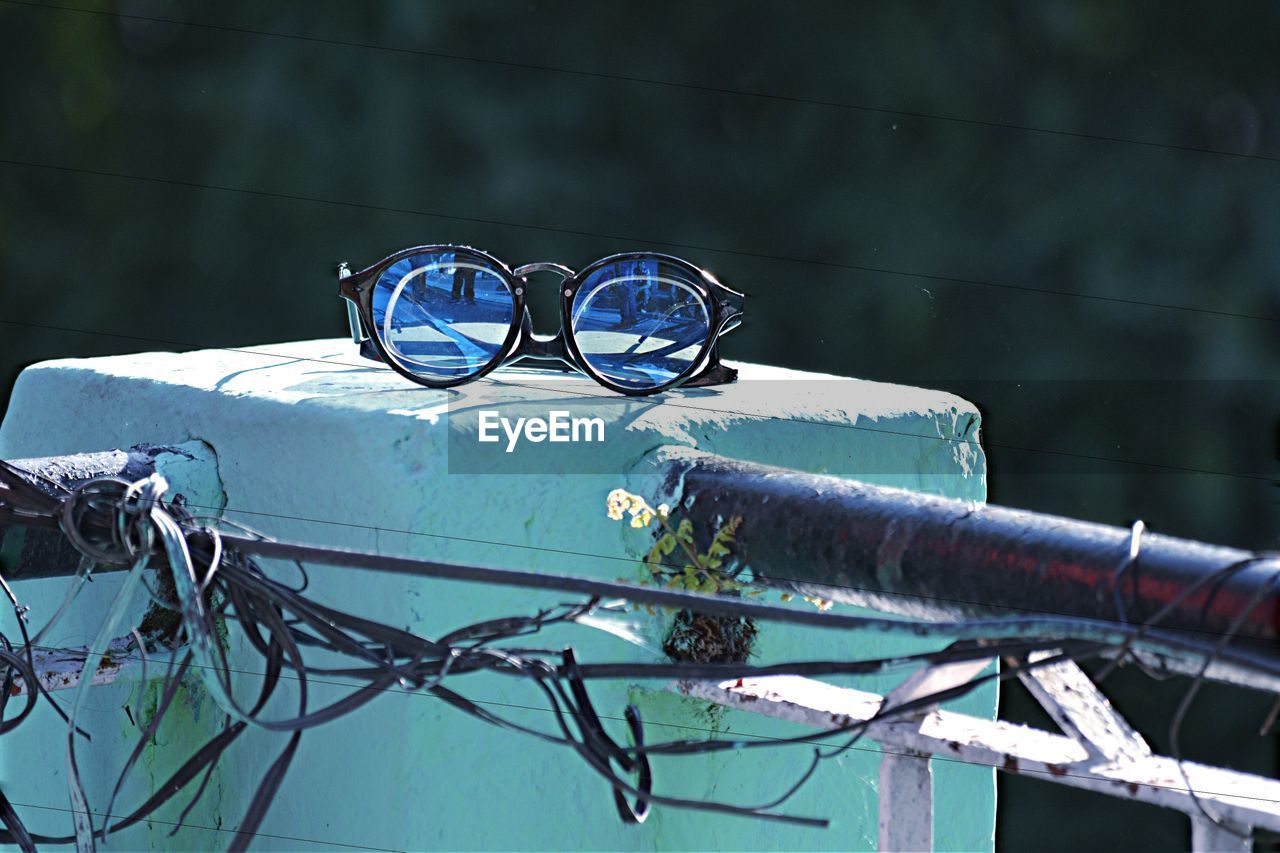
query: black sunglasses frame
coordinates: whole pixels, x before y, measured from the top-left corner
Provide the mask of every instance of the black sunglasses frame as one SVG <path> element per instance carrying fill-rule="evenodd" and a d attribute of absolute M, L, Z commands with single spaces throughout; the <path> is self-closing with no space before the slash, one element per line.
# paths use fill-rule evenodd
<path fill-rule="evenodd" d="M 652 252 L 631 252 L 606 256 L 577 272 L 559 264 L 543 262 L 523 265 L 514 269 L 487 252 L 472 247 L 452 244 L 433 244 L 403 249 L 356 273 L 348 273 L 345 263 L 339 267 L 339 295 L 354 305 L 360 323 L 360 355 L 385 363 L 408 380 L 427 387 L 447 388 L 469 383 L 504 365 L 526 359 L 543 362 L 553 369 L 578 371 L 605 387 L 626 396 L 645 396 L 684 386 L 700 387 L 735 382 L 738 371 L 721 363 L 718 357 L 717 338 L 735 328 L 741 321 L 745 295 L 720 283 L 711 273 L 678 257 Z M 501 347 L 491 361 L 467 376 L 443 380 L 425 378 L 408 369 L 389 351 L 377 333 L 373 315 L 373 290 L 385 271 L 395 263 L 414 254 L 447 252 L 487 266 L 504 281 L 514 299 L 512 321 Z M 572 307 L 575 294 L 589 275 L 607 264 L 635 260 L 656 260 L 675 266 L 688 274 L 689 282 L 699 288 L 710 312 L 709 333 L 698 354 L 681 374 L 658 386 L 640 388 L 618 384 L 592 368 L 582 354 L 572 334 Z M 529 275 L 538 272 L 553 272 L 563 277 L 560 287 L 561 330 L 550 339 L 535 337 L 526 303 Z"/>

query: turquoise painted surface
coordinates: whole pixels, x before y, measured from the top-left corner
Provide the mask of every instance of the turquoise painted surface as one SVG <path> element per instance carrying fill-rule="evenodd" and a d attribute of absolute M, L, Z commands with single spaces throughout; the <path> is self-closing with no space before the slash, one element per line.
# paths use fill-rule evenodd
<path fill-rule="evenodd" d="M 23 725 L 0 740 L 0 783 L 32 831 L 61 836 L 72 832 L 66 774 L 67 727 L 43 700 Z M 159 680 L 95 686 L 79 713 L 77 724 L 91 735 L 93 742 L 78 741 L 77 758 L 91 810 L 104 812 L 124 762 L 153 716 L 162 694 Z M 212 702 L 188 680 L 178 691 L 163 722 L 122 787 L 113 814 L 126 815 L 220 729 L 220 716 Z M 120 850 L 203 849 L 225 846 L 224 833 L 195 827 L 218 827 L 222 822 L 223 781 L 221 771 L 215 771 L 204 797 L 186 819 L 194 826 L 171 838 L 167 834 L 185 807 L 186 797 L 160 808 L 152 825 L 129 829 L 108 838 L 109 847 Z M 156 469 L 170 481 L 172 491 L 183 494 L 194 503 L 216 506 L 223 500 L 213 454 L 200 442 L 189 442 L 178 448 L 187 455 L 161 454 Z M 92 642 L 101 615 L 120 589 L 123 573 L 100 574 L 82 588 L 74 603 L 44 644 L 61 647 L 81 647 Z M 34 634 L 61 603 L 69 585 L 65 578 L 17 582 L 13 587 L 21 602 L 31 608 L 29 628 Z M 130 627 L 137 624 L 147 605 L 145 593 L 134 598 L 130 614 L 120 624 Z M 0 608 L 0 628 L 9 638 L 20 637 L 10 608 Z M 0 438 L 0 459 L 39 455 L 11 447 Z M 75 691 L 54 694 L 69 714 Z"/>
<path fill-rule="evenodd" d="M 278 536 L 424 557 L 611 577 L 633 577 L 652 536 L 606 519 L 603 498 L 614 486 L 656 496 L 659 482 L 642 461 L 658 446 L 681 445 L 747 459 L 976 500 L 986 497 L 975 407 L 951 394 L 745 365 L 738 385 L 674 392 L 661 401 L 608 398 L 562 377 L 516 371 L 447 392 L 410 387 L 383 367 L 363 365 L 344 341 L 314 341 L 259 348 L 261 353 L 156 354 L 39 364 L 22 374 L 0 433 L 0 456 L 26 456 L 198 439 L 216 450 L 228 515 Z M 475 722 L 428 696 L 392 692 L 347 719 L 308 733 L 263 830 L 260 849 L 302 849 L 309 839 L 403 849 L 868 849 L 875 846 L 877 755 L 859 749 L 824 764 L 786 810 L 832 818 L 831 829 L 815 830 L 659 808 L 644 826 L 623 826 L 615 817 L 608 788 L 571 752 Z M 523 613 L 565 597 L 319 567 L 311 570 L 312 594 L 323 601 L 434 636 L 484 618 Z M 663 760 L 654 765 L 657 784 L 668 793 L 752 804 L 772 800 L 806 768 L 809 753 L 792 747 Z M 665 692 L 661 683 L 592 686 L 600 713 L 618 717 L 629 700 L 641 705 L 651 740 L 721 732 L 768 737 L 802 732 L 797 726 L 723 710 Z M 990 849 L 994 824 L 993 771 L 936 761 L 935 839 L 939 849 Z M 476 412 L 545 414 L 553 408 L 606 420 L 605 443 L 529 445 L 520 457 L 475 440 Z M 881 655 L 921 647 L 907 640 L 765 627 L 759 636 L 759 659 Z M 255 730 L 227 756 L 209 825 L 233 826 L 283 738 Z M 571 643 L 589 660 L 654 659 L 665 625 L 662 617 L 640 613 L 621 619 L 636 641 L 582 628 L 558 629 L 538 640 L 549 647 Z M 456 688 L 524 724 L 551 725 L 537 693 L 521 682 L 487 674 L 466 677 Z M 37 760 L 55 777 L 63 759 L 53 732 L 19 730 L 27 746 L 0 745 L 0 776 L 16 791 L 17 768 Z M 193 830 L 180 837 L 191 847 L 226 846 L 228 834 Z M 993 714 L 994 689 L 954 704 L 969 713 Z M 65 789 L 52 781 L 31 796 L 52 807 L 66 807 Z M 104 715 L 120 715 L 122 695 L 95 693 Z M 254 670 L 234 630 L 230 639 L 241 669 Z M 317 704 L 342 692 L 336 685 L 317 685 Z M 285 695 L 272 705 L 281 716 L 294 711 Z M 862 678 L 859 688 L 883 691 L 889 684 Z M 237 688 L 252 691 L 257 677 L 246 673 Z M 89 634 L 87 613 L 68 623 Z M 146 844 L 168 844 L 153 831 Z M 46 826 L 68 825 L 54 813 Z"/>

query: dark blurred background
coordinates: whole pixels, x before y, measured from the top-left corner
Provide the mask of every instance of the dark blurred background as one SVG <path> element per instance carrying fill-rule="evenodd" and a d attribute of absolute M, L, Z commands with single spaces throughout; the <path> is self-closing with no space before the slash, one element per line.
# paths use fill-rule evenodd
<path fill-rule="evenodd" d="M 344 314 L 334 294 L 334 262 L 363 265 L 415 242 L 468 242 L 515 262 L 550 259 L 576 266 L 613 251 L 648 247 L 684 255 L 752 294 L 746 326 L 727 341 L 726 357 L 953 390 L 983 407 L 991 501 L 1117 524 L 1143 518 L 1153 530 L 1252 548 L 1280 547 L 1280 4 L 1261 3 L 1008 2 L 1004 3 L 338 2 L 276 3 L 76 0 L 75 9 L 0 0 L 0 410 L 21 367 L 37 360 L 144 350 L 243 345 L 344 334 Z M 1188 843 L 1180 815 L 1001 774 L 999 844 L 1006 849 L 1167 849 Z M 1217 687 L 1204 692 L 1186 722 L 1188 756 L 1274 774 L 1276 741 L 1256 736 L 1268 698 Z M 1159 749 L 1169 749 L 1165 728 L 1186 684 L 1119 672 L 1106 689 Z M 1017 686 L 1003 699 L 1007 716 L 1043 722 Z"/>

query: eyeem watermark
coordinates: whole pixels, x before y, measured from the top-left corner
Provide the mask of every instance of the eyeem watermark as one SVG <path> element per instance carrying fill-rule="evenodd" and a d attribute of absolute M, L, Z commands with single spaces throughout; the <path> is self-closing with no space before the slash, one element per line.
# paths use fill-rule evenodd
<path fill-rule="evenodd" d="M 479 411 L 478 441 L 488 443 L 499 443 L 504 433 L 507 441 L 505 452 L 512 453 L 521 438 L 534 443 L 545 441 L 556 442 L 604 442 L 605 424 L 602 418 L 571 417 L 568 410 L 550 411 L 547 418 L 533 417 L 528 418 L 520 417 L 513 422 L 495 410 Z"/>

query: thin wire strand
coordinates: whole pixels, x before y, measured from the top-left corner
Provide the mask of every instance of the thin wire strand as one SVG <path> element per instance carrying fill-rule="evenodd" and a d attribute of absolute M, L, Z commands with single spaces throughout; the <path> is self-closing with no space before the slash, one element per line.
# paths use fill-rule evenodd
<path fill-rule="evenodd" d="M 28 0 L 0 0 L 5 4 L 61 12 L 94 15 L 207 30 L 390 53 L 548 73 L 689 91 L 924 120 L 1098 142 L 1138 146 L 1155 149 L 1268 162 L 1280 162 L 1278 156 L 1059 129 L 864 104 L 709 85 L 634 75 L 594 71 L 540 63 L 522 62 L 446 52 L 329 38 L 235 26 L 32 2 Z"/>
<path fill-rule="evenodd" d="M 634 566 L 640 563 L 640 559 L 624 555 L 605 554 L 439 533 L 372 525 L 355 522 L 245 509 L 227 506 L 207 505 L 185 501 L 184 507 L 191 509 L 315 524 L 387 534 L 394 534 L 459 542 L 621 563 Z M 990 609 L 1070 618 L 1079 614 L 1036 608 L 1025 608 L 916 592 L 890 591 L 810 579 L 795 582 L 821 585 L 854 593 L 871 593 L 911 600 L 982 607 Z M 1175 627 L 1163 629 L 1171 632 L 1219 637 L 1223 632 L 1205 628 Z M 1280 558 L 1267 552 L 1249 557 L 1249 563 L 1263 563 Z M 728 570 L 705 567 L 702 571 L 737 580 L 737 575 Z M 244 525 L 228 520 L 231 525 L 252 535 L 272 540 Z M 655 567 L 678 570 L 684 566 L 678 563 L 656 563 Z M 1121 573 L 1131 559 L 1133 544 L 1129 543 Z M 1246 639 L 1270 639 L 1245 632 L 1239 636 Z M 1113 582 L 1119 584 L 1118 576 Z"/>
<path fill-rule="evenodd" d="M 842 423 L 732 409 L 722 409 L 692 404 L 664 396 L 653 400 L 652 404 L 712 414 L 740 415 L 787 423 L 798 423 L 920 440 L 945 442 L 951 444 L 1055 456 L 1076 460 L 1157 469 L 1174 473 L 1213 476 L 1248 481 L 1275 483 L 1275 477 L 1138 460 L 1123 459 L 1044 448 L 1027 447 L 994 442 L 980 442 L 975 438 L 913 433 L 854 423 Z M 6 319 L 0 319 L 0 325 L 75 333 L 206 350 L 235 353 L 272 359 L 287 363 L 301 362 L 370 370 L 390 369 L 370 361 L 360 362 L 272 353 L 241 347 L 214 346 L 201 342 L 125 334 L 89 329 Z M 480 381 L 495 382 L 510 386 L 538 390 L 569 397 L 590 397 L 618 401 L 618 395 L 602 391 L 563 388 L 516 381 L 501 374 L 491 374 Z M 405 391 L 423 390 L 406 380 Z M 590 381 L 584 378 L 581 384 L 586 385 Z"/>
<path fill-rule="evenodd" d="M 30 168 L 211 191 L 227 192 L 264 198 L 320 204 L 369 211 L 400 214 L 601 239 L 636 245 L 652 245 L 694 250 L 702 252 L 834 269 L 897 276 L 948 284 L 1089 300 L 1106 303 L 1255 321 L 1280 322 L 1280 317 L 1126 298 L 1030 286 L 1011 283 L 808 258 L 646 238 L 480 217 L 467 216 L 415 208 L 394 207 L 333 198 L 270 191 L 166 178 L 8 158 L 2 158 L 0 165 Z"/>
<path fill-rule="evenodd" d="M 251 510 L 234 507 L 207 505 L 185 501 L 182 506 L 196 510 L 209 510 L 227 514 L 250 515 L 275 519 L 361 530 L 382 534 L 397 534 L 506 548 L 513 548 L 561 556 L 582 557 L 631 565 L 636 565 L 639 560 L 634 557 L 579 551 L 566 548 L 556 548 L 449 534 L 425 532 L 328 519 Z M 853 593 L 875 593 L 917 601 L 933 602 L 982 607 L 1011 612 L 1037 613 L 1048 616 L 1073 617 L 1080 615 L 1073 613 L 1012 606 L 929 594 L 882 590 L 846 584 L 821 583 L 827 587 Z M 1187 628 L 1165 628 L 1171 633 L 1221 637 L 1222 631 L 1209 629 Z M 1261 552 L 1245 558 L 1244 565 L 1256 565 L 1280 559 L 1280 555 L 1268 552 Z M 731 571 L 707 567 L 704 571 L 729 578 L 737 578 Z M 1126 568 L 1133 559 L 1134 541 L 1130 540 L 1126 547 Z M 251 535 L 267 540 L 274 540 L 237 523 L 231 523 L 236 528 L 249 531 Z M 1160 620 L 1172 612 L 1172 605 L 1166 605 L 1160 613 Z M 682 564 L 656 564 L 665 569 L 681 569 Z M 1197 585 L 1183 592 L 1177 603 L 1200 587 Z M 1266 639 L 1253 634 L 1238 634 L 1245 639 Z M 818 584 L 818 580 L 803 580 L 795 583 Z M 1111 666 L 1120 666 L 1118 660 Z M 1139 530 L 1136 523 L 1133 530 Z"/>
<path fill-rule="evenodd" d="M 1181 310 L 1199 310 L 1197 309 L 1191 309 L 1179 306 L 1168 306 L 1154 305 L 1154 307 L 1177 308 Z M 1246 799 L 1257 799 L 1262 800 L 1268 802 L 1274 802 L 1274 800 L 1270 800 L 1265 798 L 1257 798 L 1243 797 Z M 886 752 L 883 750 L 868 749 L 864 747 L 862 750 L 873 752 Z M 989 765 L 984 765 L 980 762 L 961 762 L 963 763 L 978 764 L 982 766 L 991 766 Z M 1275 320 L 1280 318 L 1273 318 L 1267 317 L 1265 318 L 1253 318 L 1256 319 L 1260 319 Z M 331 842 L 311 842 L 314 843 L 318 843 L 322 844 L 329 843 Z M 1088 295 L 1084 295 L 1084 298 L 1098 298 L 1096 297 L 1089 297 Z M 224 664 L 224 666 L 220 668 L 224 671 L 227 669 Z M 953 759 L 949 759 L 939 757 L 943 760 L 955 760 Z M 299 840 L 310 841 L 310 839 L 294 839 Z M 1271 478 L 1256 478 L 1259 479 L 1268 480 Z M 1205 313 L 1221 313 L 1219 312 L 1202 312 Z M 64 809 L 64 811 L 74 811 L 72 810 Z M 43 808 L 38 806 L 34 806 L 37 808 Z M 1160 787 L 1158 786 L 1148 786 L 1151 787 Z M 251 833 L 255 835 L 260 833 Z M 1151 305 L 1151 303 L 1142 303 L 1147 304 Z M 1078 293 L 1074 295 L 1080 296 Z M 548 709 L 540 709 L 543 710 L 550 710 Z M 1067 295 L 1073 295 L 1071 294 L 1064 294 Z M 1043 290 L 1038 292 L 1044 292 Z M 1179 788 L 1174 790 L 1180 790 Z M 28 805 L 27 803 L 22 805 Z M 1116 301 L 1114 300 L 1108 300 L 1111 301 Z M 375 848 L 369 848 L 372 849 L 377 849 Z M 1206 664 L 1207 667 L 1207 661 Z"/>
<path fill-rule="evenodd" d="M 254 832 L 253 836 L 303 842 L 323 846 L 375 851 L 387 851 L 387 853 L 398 853 L 399 848 L 368 846 L 364 844 L 322 840 L 308 837 L 260 832 Z M 77 810 L 65 807 L 10 801 L 13 805 L 40 810 L 73 813 Z M 232 828 L 220 827 L 184 822 L 184 826 L 222 833 L 236 834 L 239 830 Z M 145 822 L 171 826 L 177 822 L 163 820 L 150 815 Z M 122 818 L 127 816 L 90 810 L 89 814 L 106 818 Z"/>
<path fill-rule="evenodd" d="M 243 625 L 248 618 L 252 622 L 271 615 L 278 608 L 287 609 L 308 622 L 315 629 L 333 628 L 327 642 L 320 643 L 338 652 L 355 653 L 357 657 L 365 657 L 362 643 L 352 644 L 353 638 L 345 631 L 354 631 L 376 641 L 380 635 L 387 646 L 387 661 L 371 660 L 375 667 L 366 672 L 371 683 L 357 689 L 352 698 L 369 698 L 366 688 L 372 691 L 381 685 L 390 686 L 391 682 L 386 680 L 386 675 L 403 678 L 406 671 L 395 663 L 400 657 L 411 655 L 408 665 L 409 669 L 415 669 L 419 663 L 431 664 L 423 659 L 424 653 L 437 654 L 432 648 L 439 649 L 439 643 L 422 647 L 421 643 L 430 643 L 405 632 L 372 623 L 309 603 L 292 590 L 266 577 L 251 563 L 241 557 L 230 562 L 213 577 L 213 583 L 224 592 L 224 600 L 232 602 L 239 620 Z M 512 652 L 516 657 L 503 653 L 506 657 L 500 659 L 517 665 L 524 672 L 517 672 L 532 677 L 548 698 L 565 735 L 565 743 L 572 746 L 587 762 L 590 767 L 608 780 L 616 792 L 625 790 L 637 795 L 650 793 L 636 788 L 614 774 L 609 765 L 609 758 L 600 752 L 602 745 L 599 741 L 589 741 L 586 730 L 583 730 L 583 742 L 571 737 L 564 721 L 564 710 L 556 696 L 560 696 L 567 708 L 595 714 L 585 693 L 580 691 L 579 702 L 572 701 L 564 693 L 559 681 L 565 676 L 559 674 L 552 683 L 557 693 L 549 692 L 544 675 L 539 675 L 538 667 L 549 666 L 531 659 L 526 663 L 520 662 L 519 652 Z M 212 552 L 208 543 L 203 544 L 196 552 L 189 553 L 185 542 L 186 536 L 202 534 L 202 530 L 191 527 L 189 516 L 183 507 L 173 507 L 186 518 L 189 529 L 185 531 L 161 509 L 150 510 L 152 519 L 164 533 L 167 552 L 177 579 L 184 576 L 177 566 L 180 561 L 191 576 L 190 588 L 183 594 L 184 601 L 198 595 L 195 584 L 196 578 L 193 567 L 197 558 L 203 559 L 205 551 Z M 278 616 L 273 616 L 266 626 L 272 637 L 272 647 L 266 650 L 269 665 L 279 661 L 279 646 L 277 641 L 283 639 L 290 651 L 290 666 L 297 671 L 299 684 L 304 690 L 308 675 L 308 668 L 297 651 L 294 641 L 287 636 L 295 630 L 285 627 Z M 812 819 L 760 812 L 760 808 L 740 807 L 712 802 L 690 801 L 655 795 L 645 797 L 654 802 L 715 811 L 727 811 L 738 814 L 750 814 L 769 819 L 808 822 Z M 295 734 L 281 760 L 292 756 L 292 747 L 297 743 L 298 729 L 341 716 L 356 706 L 339 700 L 325 711 L 306 714 L 304 693 L 302 707 L 294 723 L 284 725 L 293 726 Z M 497 622 L 491 621 L 450 636 L 470 636 L 491 634 L 505 630 L 511 637 L 510 628 L 504 628 Z M 227 680 L 231 668 L 224 657 L 205 668 L 221 674 Z M 197 635 L 205 635 L 209 629 L 202 615 L 198 625 L 188 619 L 187 629 L 189 636 L 194 629 Z M 249 814 L 260 817 L 263 811 L 264 796 L 257 796 Z M 709 742 L 693 745 L 704 751 L 721 748 L 726 742 Z M 262 725 L 263 721 L 255 719 L 258 709 L 269 694 L 264 685 L 264 692 L 259 704 L 248 716 Z M 173 545 L 175 535 L 183 540 L 181 557 L 175 556 Z M 259 611 L 256 618 L 252 611 L 255 599 L 260 599 L 269 609 Z M 549 624 L 545 617 L 550 611 L 545 611 L 534 620 L 533 626 L 540 627 Z M 450 704 L 466 703 L 463 710 L 475 707 L 475 703 L 452 694 L 457 699 Z M 473 659 L 471 669 L 477 664 L 491 668 L 500 660 L 495 658 L 486 665 L 482 659 Z M 269 787 L 268 782 L 273 776 L 273 771 L 268 771 L 259 794 L 264 790 L 274 790 L 274 786 Z M 252 640 L 256 635 L 257 628 L 255 624 L 245 635 Z M 662 750 L 663 744 L 645 748 L 646 753 Z M 958 689 L 966 691 L 976 686 L 982 679 L 977 679 L 969 685 Z M 505 623 L 519 629 L 520 624 L 505 619 Z M 250 827 L 256 826 L 256 820 L 245 818 Z M 906 706 L 893 708 L 894 712 L 907 710 Z M 260 547 L 265 543 L 251 539 L 255 546 Z M 865 729 L 867 723 L 859 723 L 858 731 Z M 234 548 L 237 543 L 228 538 L 227 543 Z M 408 644 L 404 645 L 394 637 L 402 637 Z M 509 726 L 497 718 L 488 720 Z M 410 674 L 411 683 L 421 681 Z M 1236 565 L 1227 567 L 1227 571 L 1236 571 Z M 938 694 L 933 701 L 940 701 L 943 694 Z M 949 694 L 960 695 L 954 691 L 943 691 Z M 391 642 L 396 643 L 397 649 L 393 651 Z M 414 643 L 418 644 L 418 651 L 413 651 Z M 273 777 L 278 781 L 281 774 L 277 773 Z M 256 643 L 262 648 L 260 637 Z M 680 747 L 680 743 L 666 745 Z M 271 678 L 269 672 L 261 675 Z M 184 613 L 189 609 L 184 603 Z M 568 678 L 575 678 L 571 671 Z M 1218 645 L 1224 648 L 1225 641 Z M 946 626 L 935 626 L 944 630 Z M 1148 623 L 1143 630 L 1152 626 Z M 494 655 L 501 650 L 493 650 Z M 246 603 L 251 609 L 245 609 Z"/>
<path fill-rule="evenodd" d="M 362 683 L 339 681 L 308 676 L 308 683 L 376 691 L 446 701 L 443 697 L 420 691 L 396 686 L 377 687 Z M 543 713 L 556 713 L 549 707 L 494 700 L 470 698 L 469 701 L 482 705 Z M 646 719 L 644 725 L 724 736 L 725 731 L 693 725 Z M 876 747 L 852 745 L 842 749 L 873 754 L 925 758 L 912 752 L 891 750 Z M 1022 765 L 1014 774 L 1031 773 L 1059 778 L 1064 777 L 1090 779 L 1094 777 L 1073 773 L 1069 769 L 1062 772 L 1033 769 Z M 934 754 L 928 758 L 947 762 L 1008 771 L 1005 767 L 995 764 Z M 1197 791 L 1200 796 L 1220 796 L 1269 803 L 1280 803 L 1280 799 L 1225 792 Z M 793 741 L 789 738 L 746 731 L 734 731 L 733 738 L 745 737 L 765 741 Z M 827 745 L 822 738 L 834 737 L 838 734 L 820 732 L 794 742 L 819 746 Z M 1186 786 L 1156 784 L 1144 782 L 1143 787 L 1187 793 Z M 266 673 L 229 667 L 228 672 L 256 677 L 265 677 Z M 627 722 L 625 717 L 597 712 L 601 719 L 613 722 Z M 297 681 L 297 676 L 282 674 L 278 678 Z M 749 713 L 746 709 L 727 706 L 731 710 Z M 200 664 L 192 663 L 190 668 L 198 668 Z"/>
<path fill-rule="evenodd" d="M 638 558 L 578 551 L 566 549 L 411 530 L 373 526 L 359 523 L 245 510 L 231 507 L 204 506 L 188 502 L 188 507 L 287 520 L 359 529 L 382 534 L 397 534 L 548 553 L 564 556 L 579 557 L 637 565 L 642 561 Z M 824 580 L 800 580 L 795 583 L 826 586 L 833 589 L 915 600 L 985 607 L 992 609 L 1053 616 L 1074 617 L 1080 614 L 1032 608 L 1024 608 L 987 602 L 934 595 L 830 583 Z M 1216 637 L 1223 635 L 1221 631 L 1183 627 L 1175 627 L 1162 630 L 1181 633 L 1200 634 Z M 1258 563 L 1280 560 L 1279 556 L 1268 554 L 1255 555 L 1249 562 Z M 736 578 L 732 571 L 703 567 L 702 572 Z M 683 569 L 683 563 L 655 563 L 656 568 Z M 1251 634 L 1237 634 L 1244 639 L 1272 639 Z"/>

